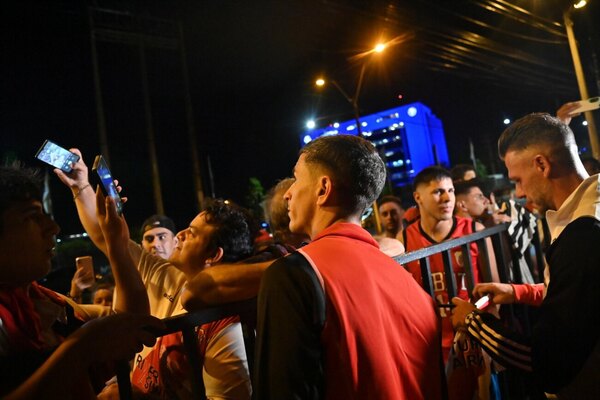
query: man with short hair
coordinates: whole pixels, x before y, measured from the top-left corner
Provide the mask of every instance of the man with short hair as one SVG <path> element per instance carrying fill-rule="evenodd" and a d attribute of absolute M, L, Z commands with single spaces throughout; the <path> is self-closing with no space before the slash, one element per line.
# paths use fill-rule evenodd
<path fill-rule="evenodd" d="M 184 313 L 181 298 L 185 283 L 200 271 L 222 262 L 232 263 L 247 257 L 253 252 L 249 225 L 244 212 L 235 206 L 217 200 L 195 217 L 187 228 L 178 233 L 178 244 L 167 261 L 146 251 L 138 244 L 130 240 L 128 230 L 123 217 L 118 217 L 110 196 L 106 200 L 106 209 L 102 215 L 103 206 L 100 192 L 95 195 L 88 183 L 87 168 L 78 149 L 70 149 L 80 157 L 69 174 L 55 170 L 60 179 L 71 188 L 82 224 L 96 246 L 110 257 L 116 284 L 113 309 L 127 312 L 131 303 L 123 303 L 122 297 L 129 294 L 125 286 L 140 278 L 145 286 L 144 293 L 149 302 L 151 315 L 164 318 Z M 207 398 L 250 398 L 251 389 L 241 328 L 238 319 L 228 318 L 203 325 L 198 332 L 202 358 L 204 362 L 203 377 Z M 190 385 L 181 384 L 187 377 L 185 369 L 179 368 L 177 358 L 181 356 L 181 337 L 175 334 L 161 337 L 153 348 L 144 348 L 134 361 L 132 384 L 143 393 L 170 393 L 177 387 L 189 396 Z M 137 269 L 137 276 L 119 280 L 119 274 L 124 270 Z M 103 234 L 101 221 L 113 229 L 113 233 Z M 109 251 L 118 248 L 118 257 L 114 257 Z M 102 221 L 107 217 L 110 224 Z"/>
<path fill-rule="evenodd" d="M 360 225 L 363 210 L 376 199 L 384 184 L 386 172 L 384 164 L 373 145 L 359 136 L 337 135 L 316 139 L 303 148 L 294 170 L 295 182 L 286 193 L 291 232 L 307 234 L 312 242 L 288 256 L 280 259 L 268 268 L 262 280 L 258 302 L 258 332 L 256 354 L 256 398 L 265 399 L 375 398 L 398 399 L 437 399 L 441 397 L 439 325 L 432 300 L 402 267 L 379 251 L 376 241 Z"/>
<path fill-rule="evenodd" d="M 395 196 L 387 195 L 389 196 L 383 196 L 379 202 L 379 213 L 381 217 L 383 229 L 383 235 L 389 238 L 400 239 L 403 226 L 403 217 L 405 211 L 399 198 Z"/>
<path fill-rule="evenodd" d="M 483 225 L 471 219 L 453 215 L 455 203 L 454 185 L 449 172 L 444 168 L 433 166 L 425 169 L 418 173 L 413 182 L 414 190 L 413 196 L 419 208 L 421 218 L 403 230 L 403 243 L 407 252 L 413 251 L 452 239 L 461 237 L 483 229 Z M 448 282 L 441 253 L 429 257 L 434 294 L 439 306 L 439 313 L 442 318 L 442 349 L 444 362 L 454 363 L 448 360 L 455 336 L 451 321 L 451 312 L 448 307 L 450 300 L 448 296 L 446 282 Z M 480 357 L 470 365 L 465 365 L 464 375 L 450 374 L 448 385 L 450 399 L 458 399 L 472 396 L 478 387 L 478 376 L 482 373 L 483 361 Z M 464 267 L 466 255 L 461 248 L 453 248 L 451 252 L 452 267 L 459 296 L 465 300 L 469 298 Z M 479 258 L 480 251 L 475 243 L 470 243 L 469 248 L 474 283 L 482 282 L 483 277 L 482 262 Z M 405 265 L 418 283 L 422 285 L 422 275 L 419 261 L 414 261 Z M 491 243 L 488 239 L 486 243 L 490 258 L 492 279 L 497 280 L 497 276 Z"/>
<path fill-rule="evenodd" d="M 161 215 L 153 215 L 143 222 L 141 231 L 142 237 L 141 245 L 144 249 L 151 254 L 156 255 L 164 259 L 169 259 L 178 242 L 176 235 L 177 233 L 173 220 L 167 216 Z"/>
<path fill-rule="evenodd" d="M 533 372 L 542 390 L 556 398 L 575 399 L 600 397 L 600 312 L 600 253 L 597 248 L 600 241 L 600 175 L 589 177 L 579 157 L 574 135 L 568 126 L 559 119 L 546 114 L 531 114 L 516 121 L 503 132 L 498 142 L 499 155 L 505 162 L 510 178 L 516 183 L 516 195 L 536 204 L 541 213 L 545 213 L 551 235 L 552 243 L 546 254 L 548 265 L 545 271 L 546 285 L 522 285 L 498 284 L 477 286 L 473 292 L 477 295 L 490 294 L 495 304 L 518 302 L 540 305 L 530 339 L 508 331 L 493 316 L 476 311 L 469 303 L 456 299 L 452 300 L 457 306 L 452 320 L 456 326 L 466 326 L 470 334 L 480 342 L 499 363 Z"/>
<path fill-rule="evenodd" d="M 486 216 L 489 202 L 481 190 L 479 181 L 472 179 L 455 184 L 455 196 L 456 200 L 455 209 L 455 215 L 465 218 L 470 218 L 482 222 L 482 219 Z"/>

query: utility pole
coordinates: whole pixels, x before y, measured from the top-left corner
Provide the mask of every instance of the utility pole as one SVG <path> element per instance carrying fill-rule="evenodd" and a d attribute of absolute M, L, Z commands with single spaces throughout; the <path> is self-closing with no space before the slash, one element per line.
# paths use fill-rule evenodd
<path fill-rule="evenodd" d="M 573 22 L 571 18 L 571 6 L 563 15 L 564 22 L 569 44 L 580 94 L 582 99 L 587 99 L 590 97 L 587 90 L 587 86 L 585 80 L 584 72 L 582 67 L 576 40 L 573 31 Z M 584 114 L 588 124 L 588 134 L 593 157 L 600 160 L 600 146 L 593 113 L 587 110 Z"/>

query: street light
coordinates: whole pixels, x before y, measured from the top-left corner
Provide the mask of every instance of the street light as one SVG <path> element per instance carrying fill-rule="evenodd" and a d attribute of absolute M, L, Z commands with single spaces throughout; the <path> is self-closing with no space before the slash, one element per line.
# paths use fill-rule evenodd
<path fill-rule="evenodd" d="M 360 115 L 358 101 L 368 60 L 365 60 L 362 64 L 355 92 L 353 96 L 351 96 L 334 80 L 330 81 L 336 88 L 352 106 L 353 109 L 357 132 L 360 136 L 362 133 L 362 129 L 360 121 Z M 389 43 L 397 43 L 397 41 L 392 41 L 388 43 L 379 43 L 372 49 L 364 53 L 362 53 L 358 56 L 364 56 L 370 53 L 381 53 L 385 50 Z M 325 85 L 327 81 L 321 77 L 315 81 L 315 86 L 321 87 Z"/>
<path fill-rule="evenodd" d="M 582 0 L 571 6 L 564 12 L 563 17 L 569 44 L 580 94 L 582 99 L 587 99 L 590 97 L 588 93 L 583 70 L 576 41 L 573 30 L 573 22 L 571 18 L 571 14 L 574 9 L 581 9 L 587 4 L 585 0 Z M 592 151 L 592 155 L 596 158 L 600 158 L 600 144 L 598 137 L 594 119 L 594 116 L 591 111 L 584 112 L 585 117 L 588 122 L 588 134 Z"/>

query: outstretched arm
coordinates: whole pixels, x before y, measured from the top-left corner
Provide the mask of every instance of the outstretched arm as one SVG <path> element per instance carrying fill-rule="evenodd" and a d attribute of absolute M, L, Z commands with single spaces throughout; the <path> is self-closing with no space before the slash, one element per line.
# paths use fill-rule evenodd
<path fill-rule="evenodd" d="M 248 299 L 257 296 L 261 280 L 265 270 L 274 260 L 265 262 L 252 264 L 224 264 L 205 269 L 189 280 L 185 289 L 182 294 L 182 305 L 189 311 L 200 309 L 210 306 Z"/>
<path fill-rule="evenodd" d="M 94 188 L 89 181 L 88 172 L 88 168 L 84 161 L 81 152 L 76 148 L 71 148 L 70 151 L 80 156 L 79 162 L 72 164 L 73 170 L 67 174 L 59 169 L 53 170 L 59 178 L 65 185 L 71 189 L 76 206 L 79 218 L 86 232 L 96 247 L 107 255 L 107 247 L 96 214 L 96 200 Z M 129 245 L 129 250 L 136 264 L 139 260 L 141 250 L 138 245 L 131 241 Z M 122 199 L 126 202 L 126 197 Z"/>
<path fill-rule="evenodd" d="M 557 111 L 557 117 L 567 125 L 569 125 L 571 121 L 572 117 L 578 116 L 582 113 L 573 113 L 573 111 L 579 107 L 579 102 L 567 102 L 560 107 Z"/>
<path fill-rule="evenodd" d="M 43 398 L 54 399 L 95 399 L 88 373 L 90 365 L 109 361 L 130 360 L 143 344 L 149 346 L 154 345 L 155 337 L 143 328 L 152 327 L 159 329 L 164 329 L 164 325 L 157 319 L 153 317 L 133 314 L 120 314 L 94 320 L 86 324 L 64 341 L 44 364 L 30 377 L 16 389 L 3 399 L 10 400 L 19 400 Z"/>
<path fill-rule="evenodd" d="M 73 169 L 68 174 L 59 169 L 53 170 L 62 182 L 71 189 L 81 223 L 92 241 L 103 253 L 106 253 L 106 247 L 103 236 L 96 217 L 96 206 L 94 190 L 89 181 L 88 174 L 88 168 L 83 159 L 81 152 L 75 148 L 71 148 L 70 151 L 80 156 L 80 160 L 72 165 Z"/>
<path fill-rule="evenodd" d="M 117 294 L 113 308 L 116 312 L 132 312 L 146 314 L 150 312 L 147 292 L 143 282 L 129 251 L 129 230 L 123 215 L 118 215 L 114 199 L 110 197 L 105 197 L 98 189 L 96 193 L 97 219 L 103 235 L 107 250 L 107 255 L 109 259 L 115 281 L 115 290 Z"/>

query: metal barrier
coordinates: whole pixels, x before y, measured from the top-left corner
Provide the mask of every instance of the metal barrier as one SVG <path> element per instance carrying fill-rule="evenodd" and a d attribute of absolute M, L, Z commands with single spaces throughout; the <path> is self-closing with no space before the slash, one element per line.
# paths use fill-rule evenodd
<path fill-rule="evenodd" d="M 446 281 L 446 290 L 450 299 L 457 295 L 457 287 L 450 254 L 451 250 L 457 248 L 462 248 L 467 290 L 470 294 L 474 288 L 473 271 L 473 261 L 470 254 L 469 247 L 471 243 L 476 242 L 479 252 L 481 271 L 480 278 L 483 283 L 491 281 L 490 259 L 485 242 L 487 238 L 491 239 L 496 264 L 500 281 L 506 283 L 522 283 L 522 278 L 518 268 L 520 255 L 511 245 L 508 231 L 509 223 L 494 226 L 459 238 L 453 239 L 394 257 L 395 261 L 402 265 L 415 261 L 419 261 L 424 289 L 435 299 L 430 263 L 430 257 L 441 253 L 443 262 Z M 527 374 L 507 370 L 500 380 L 502 398 L 515 399 L 532 399 L 541 398 L 529 382 L 530 378 Z M 531 243 L 523 256 L 536 282 L 542 282 L 544 262 L 539 232 L 535 229 Z M 531 324 L 528 306 L 522 305 L 511 305 L 503 308 L 504 320 L 511 326 L 519 326 L 526 335 L 531 333 Z"/>
<path fill-rule="evenodd" d="M 249 300 L 226 304 L 216 307 L 201 310 L 163 319 L 166 328 L 161 330 L 151 330 L 157 337 L 179 332 L 183 333 L 183 343 L 190 367 L 190 381 L 192 385 L 192 394 L 194 399 L 206 399 L 202 375 L 203 364 L 200 359 L 198 348 L 198 338 L 195 328 L 204 324 L 233 316 L 239 316 L 244 335 L 244 342 L 249 371 L 252 375 L 254 364 L 255 331 L 256 323 L 256 298 Z M 129 400 L 133 398 L 130 376 L 130 367 L 128 361 L 122 361 L 117 364 L 117 378 L 120 396 L 120 400 Z"/>

